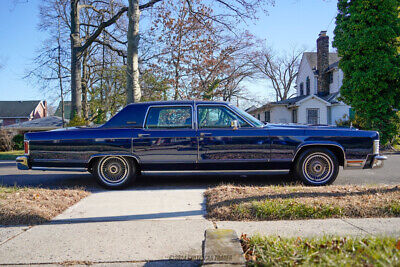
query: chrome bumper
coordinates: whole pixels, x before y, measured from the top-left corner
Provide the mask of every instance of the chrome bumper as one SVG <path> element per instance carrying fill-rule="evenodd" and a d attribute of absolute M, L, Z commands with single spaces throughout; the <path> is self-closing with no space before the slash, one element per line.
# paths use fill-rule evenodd
<path fill-rule="evenodd" d="M 371 162 L 371 168 L 380 168 L 384 166 L 384 161 L 387 160 L 387 157 L 382 155 L 378 155 L 374 156 Z"/>
<path fill-rule="evenodd" d="M 16 164 L 18 169 L 21 170 L 29 170 L 30 168 L 28 162 L 28 156 L 20 156 L 16 158 Z"/>

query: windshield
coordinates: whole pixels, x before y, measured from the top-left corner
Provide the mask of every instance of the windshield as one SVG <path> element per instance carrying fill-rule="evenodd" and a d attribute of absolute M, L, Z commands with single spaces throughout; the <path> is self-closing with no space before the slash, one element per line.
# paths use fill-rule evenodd
<path fill-rule="evenodd" d="M 230 105 L 231 109 L 232 108 L 242 116 L 246 119 L 251 122 L 257 127 L 263 127 L 264 125 L 265 124 L 255 118 L 251 115 L 237 107 L 233 105 Z"/>

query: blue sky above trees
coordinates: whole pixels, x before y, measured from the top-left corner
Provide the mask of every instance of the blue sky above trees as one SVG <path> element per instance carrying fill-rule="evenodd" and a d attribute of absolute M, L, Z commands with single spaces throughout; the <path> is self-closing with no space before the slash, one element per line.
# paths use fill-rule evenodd
<path fill-rule="evenodd" d="M 39 91 L 34 84 L 30 84 L 28 80 L 24 80 L 23 77 L 35 57 L 35 53 L 46 36 L 37 29 L 40 0 L 2 0 L 0 6 L 0 23 L 5 26 L 0 28 L 0 62 L 5 65 L 0 71 L 0 100 L 14 100 L 47 99 L 51 102 L 56 99 L 48 93 Z M 260 19 L 255 22 L 250 22 L 242 27 L 247 29 L 261 39 L 265 39 L 267 44 L 279 52 L 290 51 L 293 47 L 304 48 L 310 51 L 315 50 L 315 44 L 318 33 L 322 30 L 327 30 L 332 41 L 332 32 L 335 26 L 334 18 L 337 12 L 336 1 L 332 0 L 276 0 L 275 7 L 268 7 L 269 15 L 259 14 Z M 266 81 L 252 81 L 245 83 L 246 87 L 252 94 L 256 94 L 266 100 L 274 93 Z"/>

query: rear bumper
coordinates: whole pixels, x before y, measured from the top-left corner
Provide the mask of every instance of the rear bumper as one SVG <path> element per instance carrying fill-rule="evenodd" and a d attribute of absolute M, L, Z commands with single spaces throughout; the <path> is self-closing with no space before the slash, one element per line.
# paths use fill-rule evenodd
<path fill-rule="evenodd" d="M 16 164 L 18 169 L 21 170 L 29 170 L 30 168 L 28 162 L 28 156 L 20 156 L 16 158 Z"/>

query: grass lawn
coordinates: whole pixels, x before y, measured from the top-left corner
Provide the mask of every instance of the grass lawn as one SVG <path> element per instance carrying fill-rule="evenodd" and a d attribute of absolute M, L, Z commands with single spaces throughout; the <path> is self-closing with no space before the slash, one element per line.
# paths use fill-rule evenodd
<path fill-rule="evenodd" d="M 400 239 L 389 237 L 326 237 L 309 239 L 270 237 L 255 236 L 248 238 L 243 234 L 241 239 L 242 245 L 248 265 L 263 266 L 400 266 Z"/>
<path fill-rule="evenodd" d="M 42 223 L 50 220 L 54 217 L 62 212 L 69 207 L 90 194 L 90 193 L 81 189 L 53 189 L 31 188 L 7 187 L 0 186 L 0 225 L 17 225 L 21 224 L 28 225 L 32 225 Z"/>
<path fill-rule="evenodd" d="M 338 218 L 392 217 L 400 217 L 400 186 L 338 186 L 316 187 L 290 186 L 268 186 L 262 187 L 242 186 L 222 185 L 217 187 L 208 189 L 205 193 L 207 208 L 207 215 L 209 219 L 220 220 L 280 220 L 311 219 Z"/>
<path fill-rule="evenodd" d="M 0 160 L 15 160 L 16 158 L 17 157 L 24 154 L 24 151 L 22 150 L 16 150 L 14 151 L 0 152 Z"/>

